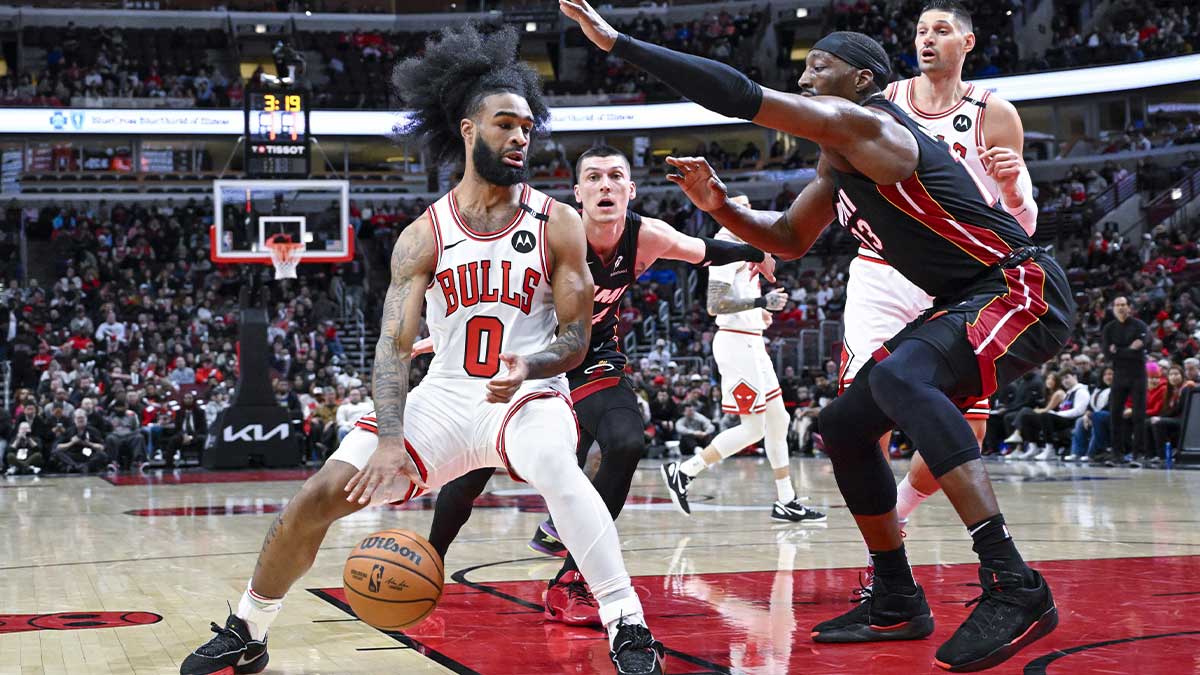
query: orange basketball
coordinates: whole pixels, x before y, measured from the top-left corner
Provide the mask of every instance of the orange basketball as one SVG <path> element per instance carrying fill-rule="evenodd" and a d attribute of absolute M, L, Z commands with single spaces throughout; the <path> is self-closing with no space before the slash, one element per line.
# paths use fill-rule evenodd
<path fill-rule="evenodd" d="M 414 626 L 426 618 L 436 607 L 443 589 L 444 577 L 443 561 L 427 540 L 412 531 L 390 529 L 374 533 L 363 540 L 352 552 L 345 563 L 343 578 L 345 595 L 356 615 L 367 624 L 382 630 L 397 630 Z"/>

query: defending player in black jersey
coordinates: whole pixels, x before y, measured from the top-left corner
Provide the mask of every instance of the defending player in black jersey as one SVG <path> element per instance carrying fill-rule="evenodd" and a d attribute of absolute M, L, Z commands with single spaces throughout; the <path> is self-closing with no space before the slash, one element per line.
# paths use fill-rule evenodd
<path fill-rule="evenodd" d="M 912 437 L 973 538 L 983 591 L 971 615 L 937 652 L 936 664 L 955 673 L 997 666 L 1057 626 L 1057 612 L 1046 580 L 1024 563 L 1007 530 L 973 435 L 958 406 L 970 398 L 990 395 L 1000 385 L 1046 361 L 1060 349 L 1070 332 L 1075 309 L 1065 274 L 1052 256 L 1033 246 L 1022 228 L 977 187 L 975 178 L 944 145 L 879 93 L 890 76 L 887 54 L 878 43 L 860 33 L 834 33 L 820 40 L 809 53 L 798 96 L 764 88 L 724 64 L 663 49 L 619 34 L 582 0 L 560 0 L 560 7 L 595 44 L 657 76 L 685 96 L 717 112 L 818 142 L 822 149 L 816 176 L 785 213 L 757 212 L 729 203 L 724 187 L 702 159 L 669 160 L 684 171 L 676 181 L 698 205 L 747 242 L 790 258 L 802 255 L 834 218 L 917 286 L 936 297 L 933 307 L 891 339 L 842 396 L 821 411 L 820 426 L 840 489 L 874 557 L 876 574 L 871 596 L 848 613 L 813 628 L 814 641 L 841 642 L 924 638 L 933 632 L 933 616 L 908 564 L 895 511 L 895 481 L 875 441 L 895 425 Z"/>
<path fill-rule="evenodd" d="M 619 348 L 617 327 L 620 302 L 627 288 L 659 258 L 716 266 L 740 261 L 751 262 L 769 281 L 773 281 L 774 259 L 751 246 L 719 240 L 686 236 L 661 220 L 639 215 L 627 207 L 636 196 L 636 184 L 631 180 L 629 160 L 617 149 L 599 145 L 583 152 L 577 161 L 575 195 L 581 206 L 588 243 L 587 260 L 595 285 L 591 346 L 583 363 L 567 374 L 580 427 L 579 461 L 582 466 L 594 440 L 599 446 L 602 458 L 593 483 L 614 518 L 621 512 L 644 449 L 644 424 L 634 390 L 624 375 L 627 358 Z M 558 538 L 552 522 L 548 520 L 540 526 L 529 545 L 537 551 L 567 557 L 547 592 L 545 613 L 548 619 L 578 625 L 598 624 L 597 607 L 575 563 Z M 445 486 L 439 495 L 429 540 L 443 556 L 470 514 L 472 501 L 480 495 L 494 470 L 484 469 L 466 475 Z"/>

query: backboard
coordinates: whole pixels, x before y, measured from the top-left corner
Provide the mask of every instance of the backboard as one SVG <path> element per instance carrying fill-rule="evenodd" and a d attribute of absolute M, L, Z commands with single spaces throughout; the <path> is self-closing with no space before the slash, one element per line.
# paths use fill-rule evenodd
<path fill-rule="evenodd" d="M 292 241 L 305 244 L 301 262 L 335 263 L 350 261 L 354 255 L 354 239 L 349 217 L 348 182 L 343 180 L 218 180 L 213 182 L 214 222 L 210 231 L 210 256 L 213 261 L 223 263 L 271 263 L 267 240 L 275 234 L 288 234 Z"/>

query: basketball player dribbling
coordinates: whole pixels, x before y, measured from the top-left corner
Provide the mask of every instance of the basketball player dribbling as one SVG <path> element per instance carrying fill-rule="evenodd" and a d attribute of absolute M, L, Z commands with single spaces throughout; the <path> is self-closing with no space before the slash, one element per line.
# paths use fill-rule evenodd
<path fill-rule="evenodd" d="M 443 30 L 440 41 L 428 41 L 423 57 L 406 60 L 395 67 L 394 86 L 414 111 L 406 131 L 422 140 L 438 162 L 465 161 L 464 179 L 402 232 L 394 248 L 373 377 L 375 415 L 365 416 L 316 475 L 309 479 L 268 531 L 253 576 L 237 608 L 222 627 L 213 624 L 214 637 L 183 660 L 180 674 L 257 673 L 267 666 L 266 636 L 290 587 L 309 569 L 331 522 L 372 504 L 408 500 L 478 468 L 505 466 L 514 479 L 527 482 L 543 496 L 567 546 L 582 553 L 578 566 L 591 581 L 617 673 L 662 674 L 664 651 L 646 627 L 641 604 L 623 564 L 615 526 L 602 500 L 575 462 L 576 427 L 564 374 L 585 358 L 590 334 L 591 278 L 586 266 L 585 237 L 577 212 L 526 186 L 525 156 L 531 134 L 550 119 L 535 71 L 516 60 L 517 34 L 511 27 L 485 37 L 470 27 Z M 408 396 L 409 366 L 423 306 L 433 339 L 441 346 L 422 382 Z"/>
<path fill-rule="evenodd" d="M 593 441 L 600 447 L 601 461 L 593 482 L 614 520 L 623 508 L 639 462 L 645 452 L 644 423 L 634 390 L 624 373 L 628 357 L 620 351 L 617 330 L 619 308 L 626 290 L 658 259 L 673 259 L 703 265 L 745 265 L 756 276 L 761 273 L 773 280 L 774 259 L 741 242 L 685 236 L 665 222 L 628 209 L 637 194 L 628 158 L 614 147 L 597 146 L 584 151 L 576 161 L 575 197 L 580 204 L 587 241 L 587 261 L 594 280 L 595 292 L 591 315 L 592 329 L 591 344 L 584 361 L 567 374 L 581 433 L 577 456 L 582 466 Z M 595 600 L 576 562 L 561 541 L 552 518 L 540 525 L 529 546 L 545 554 L 566 556 L 563 566 L 551 581 L 545 597 L 545 617 L 575 626 L 599 623 Z M 495 469 L 480 469 L 446 485 L 440 492 L 429 536 L 430 543 L 443 555 L 470 515 L 472 502 L 482 492 Z M 436 349 L 435 341 L 422 341 L 421 349 Z"/>
<path fill-rule="evenodd" d="M 684 96 L 713 111 L 817 142 L 821 149 L 816 175 L 785 213 L 754 211 L 730 202 L 725 187 L 703 159 L 670 159 L 683 172 L 682 188 L 695 203 L 750 244 L 789 258 L 803 256 L 833 219 L 935 300 L 932 306 L 885 343 L 842 395 L 821 410 L 819 423 L 838 486 L 872 554 L 876 574 L 869 596 L 847 613 L 813 627 L 814 642 L 850 642 L 922 639 L 933 633 L 933 614 L 909 567 L 896 509 L 896 484 L 877 439 L 896 426 L 913 439 L 969 533 L 980 561 L 981 595 L 969 603 L 975 609 L 936 653 L 935 665 L 956 673 L 995 667 L 1056 628 L 1059 616 L 1047 581 L 1023 560 L 1006 526 L 964 409 L 1057 354 L 1071 333 L 1076 307 L 1063 268 L 1044 250 L 1034 246 L 1014 217 L 1002 209 L 957 153 L 883 95 L 890 73 L 888 54 L 876 41 L 860 33 L 835 32 L 819 40 L 809 52 L 798 95 L 767 89 L 725 64 L 663 48 L 618 33 L 583 0 L 559 0 L 560 10 L 576 21 L 594 44 L 656 76 Z"/>
<path fill-rule="evenodd" d="M 790 417 L 783 404 L 782 393 L 773 364 L 765 348 L 762 332 L 768 327 L 769 313 L 782 310 L 787 301 L 786 289 L 778 288 L 762 296 L 758 271 L 742 262 L 710 268 L 707 295 L 707 309 L 716 319 L 718 330 L 712 341 L 712 350 L 721 378 L 723 412 L 740 416 L 740 424 L 716 435 L 710 444 L 685 461 L 664 463 L 661 473 L 673 502 L 686 516 L 691 513 L 687 495 L 690 483 L 700 474 L 724 459 L 765 438 L 765 451 L 773 472 L 777 499 L 770 510 L 772 519 L 809 524 L 825 522 L 825 514 L 802 505 L 796 495 L 790 474 L 787 434 Z M 723 228 L 715 235 L 716 239 L 740 244 L 745 243 L 727 229 Z M 730 200 L 748 208 L 750 203 L 745 195 L 730 196 Z M 677 173 L 667 177 L 675 183 L 683 180 Z"/>

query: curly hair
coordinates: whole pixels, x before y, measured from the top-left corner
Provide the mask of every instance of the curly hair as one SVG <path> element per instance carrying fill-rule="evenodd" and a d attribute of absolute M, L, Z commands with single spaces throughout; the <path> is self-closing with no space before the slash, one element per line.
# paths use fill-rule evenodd
<path fill-rule="evenodd" d="M 460 27 L 442 29 L 440 39 L 430 38 L 426 43 L 424 55 L 406 59 L 396 65 L 393 72 L 392 84 L 399 97 L 411 110 L 410 121 L 398 128 L 399 133 L 420 140 L 438 162 L 456 162 L 465 158 L 465 144 L 460 131 L 460 120 L 476 114 L 484 97 L 498 92 L 510 92 L 524 97 L 532 113 L 536 132 L 545 131 L 550 117 L 550 111 L 543 97 L 540 77 L 532 67 L 518 59 L 518 33 L 509 25 L 485 36 L 476 25 L 467 24 Z"/>

